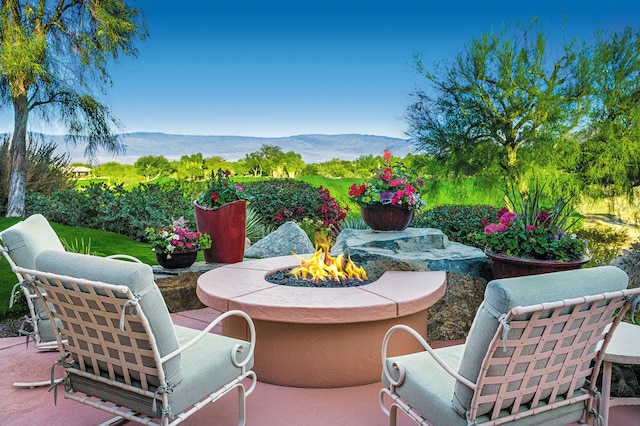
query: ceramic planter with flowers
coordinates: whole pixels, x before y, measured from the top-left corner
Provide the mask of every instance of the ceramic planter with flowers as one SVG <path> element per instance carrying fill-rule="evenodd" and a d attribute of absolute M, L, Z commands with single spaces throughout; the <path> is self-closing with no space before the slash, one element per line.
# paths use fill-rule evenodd
<path fill-rule="evenodd" d="M 184 268 L 191 266 L 195 261 L 199 250 L 207 249 L 211 247 L 211 237 L 207 234 L 191 231 L 188 227 L 184 218 L 182 217 L 169 226 L 164 228 L 146 228 L 147 239 L 152 245 L 152 251 L 156 254 L 156 258 L 159 264 L 164 267 L 169 269 Z"/>
<path fill-rule="evenodd" d="M 399 163 L 393 161 L 390 149 L 385 149 L 383 157 L 383 167 L 374 170 L 371 176 L 360 185 L 355 184 L 350 187 L 349 195 L 361 208 L 362 217 L 366 224 L 374 230 L 383 231 L 402 231 L 410 225 L 415 210 L 420 208 L 424 205 L 420 192 L 425 183 L 421 179 L 412 177 L 408 171 Z"/>
<path fill-rule="evenodd" d="M 537 187 L 530 193 L 509 197 L 512 210 L 505 208 L 498 210 L 496 220 L 486 224 L 483 233 L 474 236 L 485 248 L 487 256 L 491 259 L 494 278 L 502 278 L 551 272 L 579 268 L 589 260 L 585 257 L 588 255 L 587 241 L 580 238 L 572 231 L 577 220 L 570 220 L 574 211 L 561 197 L 555 205 L 547 209 L 539 207 L 541 188 Z"/>
<path fill-rule="evenodd" d="M 194 209 L 198 230 L 210 235 L 213 241 L 209 249 L 203 251 L 206 263 L 234 263 L 243 261 L 246 235 L 246 195 L 243 187 L 231 181 L 231 171 L 219 169 L 216 173 L 212 173 L 211 179 L 207 183 L 205 189 L 194 203 Z"/>

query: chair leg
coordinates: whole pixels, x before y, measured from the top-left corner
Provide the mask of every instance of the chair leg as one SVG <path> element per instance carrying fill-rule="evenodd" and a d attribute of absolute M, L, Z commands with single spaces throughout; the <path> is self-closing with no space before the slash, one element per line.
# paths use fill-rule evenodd
<path fill-rule="evenodd" d="M 395 403 L 390 406 L 389 411 L 389 425 L 392 426 L 396 426 L 397 422 L 397 413 L 398 407 Z"/>
<path fill-rule="evenodd" d="M 246 394 L 244 385 L 240 383 L 237 385 L 238 391 L 238 407 L 239 411 L 238 416 L 238 426 L 244 426 L 246 421 Z"/>

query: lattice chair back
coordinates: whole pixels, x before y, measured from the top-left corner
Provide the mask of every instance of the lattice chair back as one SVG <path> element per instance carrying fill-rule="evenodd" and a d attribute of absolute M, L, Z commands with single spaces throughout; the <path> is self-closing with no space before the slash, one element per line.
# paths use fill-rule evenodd
<path fill-rule="evenodd" d="M 475 419 L 479 413 L 488 413 L 491 420 L 503 417 L 505 408 L 516 420 L 522 408 L 538 407 L 544 401 L 540 411 L 551 410 L 560 406 L 590 399 L 592 395 L 587 390 L 595 391 L 595 385 L 602 359 L 594 363 L 600 347 L 612 335 L 607 332 L 613 323 L 618 324 L 622 317 L 614 315 L 633 295 L 623 296 L 620 291 L 510 309 L 506 316 L 500 319 L 500 325 L 491 343 L 487 354 L 482 364 L 470 408 L 470 418 Z"/>
<path fill-rule="evenodd" d="M 66 341 L 59 341 L 60 351 L 66 357 L 59 361 L 71 375 L 72 387 L 90 395 L 95 391 L 93 383 L 83 380 L 83 378 L 94 380 L 99 377 L 111 385 L 120 386 L 127 390 L 138 389 L 141 395 L 151 401 L 156 395 L 156 388 L 167 385 L 156 341 L 147 318 L 140 306 L 138 299 L 128 286 L 114 285 L 38 272 L 34 274 L 37 279 L 36 285 L 44 291 L 46 303 L 53 315 L 61 321 L 61 327 L 59 335 L 64 333 L 67 337 Z M 117 403 L 125 403 L 125 401 L 113 401 Z"/>
<path fill-rule="evenodd" d="M 28 269 L 34 269 L 36 256 L 43 251 L 47 250 L 64 251 L 63 245 L 45 217 L 39 214 L 35 214 L 0 232 L 0 238 L 5 246 L 0 245 L 0 250 L 12 268 L 16 266 Z M 21 333 L 27 336 L 27 344 L 30 337 L 34 339 L 37 350 L 54 350 L 57 346 L 54 331 L 44 307 L 36 295 L 32 286 L 25 282 L 21 274 L 16 273 L 18 281 L 12 292 L 10 307 L 14 302 L 13 298 L 17 287 L 20 286 L 26 299 L 29 315 L 27 322 L 32 330 L 27 330 L 26 323 L 21 329 Z"/>
<path fill-rule="evenodd" d="M 36 270 L 17 269 L 33 282 L 48 311 L 58 325 L 56 332 L 61 358 L 57 364 L 63 366 L 65 373 L 65 397 L 143 424 L 177 424 L 207 404 L 216 401 L 231 390 L 239 390 L 239 424 L 244 424 L 246 396 L 255 388 L 256 376 L 252 370 L 255 330 L 250 318 L 243 312 L 231 311 L 219 316 L 202 331 L 174 325 L 148 265 L 67 252 L 45 251 L 36 257 Z M 209 333 L 219 322 L 231 315 L 241 316 L 247 321 L 250 338 L 249 342 Z M 251 379 L 251 388 L 245 391 L 242 381 Z"/>

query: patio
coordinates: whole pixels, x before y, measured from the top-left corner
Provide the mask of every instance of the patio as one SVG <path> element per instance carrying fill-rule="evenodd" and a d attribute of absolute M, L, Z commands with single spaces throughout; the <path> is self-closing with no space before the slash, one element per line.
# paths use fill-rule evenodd
<path fill-rule="evenodd" d="M 254 392 L 247 400 L 247 423 L 262 426 L 303 424 L 307 426 L 342 425 L 387 425 L 387 419 L 378 407 L 377 398 L 382 385 L 378 383 L 362 386 L 328 389 L 300 389 L 259 383 Z M 16 389 L 10 385 L 16 381 L 39 381 L 48 379 L 51 366 L 57 358 L 57 353 L 36 352 L 32 346 L 25 350 L 24 338 L 0 338 L 0 375 L 2 382 L 0 389 L 0 411 L 3 415 L 3 421 L 15 426 L 38 425 L 95 425 L 112 417 L 108 413 L 65 399 L 59 394 L 58 405 L 54 406 L 53 396 L 46 387 L 31 389 Z M 185 425 L 198 425 L 211 424 L 214 418 L 216 425 L 236 425 L 236 396 L 232 394 L 197 413 L 186 421 Z M 210 307 L 171 315 L 175 323 L 201 329 L 218 313 Z M 609 424 L 613 426 L 624 426 L 637 424 L 640 417 L 640 406 L 619 406 L 612 409 Z M 414 425 L 410 419 L 399 417 L 399 426 Z"/>

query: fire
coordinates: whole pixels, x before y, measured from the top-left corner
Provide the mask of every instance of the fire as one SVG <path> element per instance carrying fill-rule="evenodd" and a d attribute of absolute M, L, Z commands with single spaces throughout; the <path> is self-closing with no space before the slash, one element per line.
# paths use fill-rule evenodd
<path fill-rule="evenodd" d="M 365 270 L 360 266 L 356 266 L 351 260 L 349 256 L 345 262 L 345 254 L 341 254 L 336 257 L 332 257 L 329 253 L 330 244 L 326 236 L 318 236 L 316 239 L 316 252 L 308 259 L 303 258 L 293 253 L 300 261 L 300 266 L 292 269 L 290 272 L 296 279 L 308 279 L 313 282 L 332 280 L 349 279 L 356 279 L 363 281 L 368 278 Z"/>

